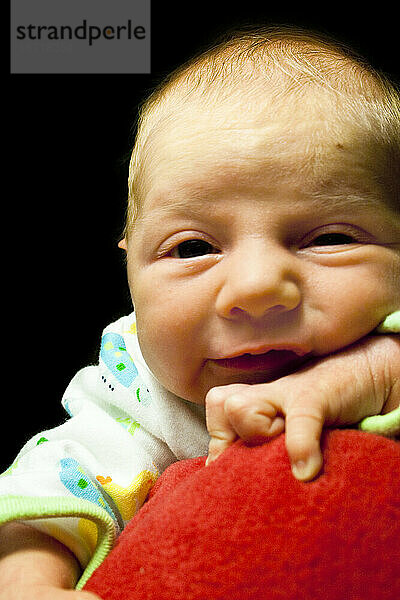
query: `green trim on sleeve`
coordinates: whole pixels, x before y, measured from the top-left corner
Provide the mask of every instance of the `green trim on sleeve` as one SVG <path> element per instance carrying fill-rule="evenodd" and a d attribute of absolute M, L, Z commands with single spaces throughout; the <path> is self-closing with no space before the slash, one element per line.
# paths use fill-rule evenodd
<path fill-rule="evenodd" d="M 34 520 L 64 517 L 75 517 L 88 519 L 97 526 L 98 535 L 96 548 L 75 589 L 82 589 L 85 584 L 95 570 L 103 561 L 109 553 L 114 545 L 116 537 L 116 531 L 114 522 L 111 517 L 105 510 L 86 500 L 78 500 L 74 498 L 58 497 L 29 497 L 8 495 L 0 498 L 0 525 L 17 520 Z"/>
<path fill-rule="evenodd" d="M 378 327 L 376 331 L 379 333 L 400 333 L 400 311 L 396 311 L 388 316 Z"/>
<path fill-rule="evenodd" d="M 389 437 L 393 437 L 400 434 L 400 407 L 399 407 L 387 414 L 374 416 L 363 419 L 359 425 L 359 428 L 363 431 L 384 435 Z"/>

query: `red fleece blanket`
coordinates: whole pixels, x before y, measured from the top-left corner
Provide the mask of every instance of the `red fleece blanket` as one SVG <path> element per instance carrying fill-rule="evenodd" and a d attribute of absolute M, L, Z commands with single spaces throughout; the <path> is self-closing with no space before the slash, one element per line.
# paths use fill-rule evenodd
<path fill-rule="evenodd" d="M 323 434 L 324 472 L 311 483 L 300 483 L 292 477 L 282 435 L 260 446 L 250 447 L 239 441 L 208 467 L 204 466 L 205 458 L 182 461 L 167 469 L 153 489 L 148 502 L 128 525 L 113 551 L 92 576 L 85 588 L 95 592 L 106 600 L 353 600 L 400 600 L 400 443 L 392 440 L 353 430 L 334 430 Z"/>

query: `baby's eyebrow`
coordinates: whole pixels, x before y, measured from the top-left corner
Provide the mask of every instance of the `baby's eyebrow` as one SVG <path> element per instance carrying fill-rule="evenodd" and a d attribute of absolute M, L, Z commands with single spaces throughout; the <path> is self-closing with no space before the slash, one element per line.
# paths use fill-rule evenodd
<path fill-rule="evenodd" d="M 147 221 L 154 221 L 154 219 L 164 219 L 168 217 L 182 217 L 203 218 L 210 215 L 210 209 L 214 201 L 204 198 L 206 197 L 198 198 L 190 197 L 190 199 L 186 198 L 174 198 L 170 203 L 166 202 L 159 203 L 152 207 L 150 211 L 142 210 L 137 220 L 143 223 Z"/>
<path fill-rule="evenodd" d="M 328 216 L 333 216 L 338 213 L 374 211 L 385 209 L 390 210 L 387 202 L 375 194 L 357 192 L 353 190 L 343 191 L 323 191 L 314 189 L 303 199 L 297 200 L 296 206 L 301 214 L 303 207 L 305 212 L 321 212 Z M 148 212 L 144 211 L 139 219 L 144 222 L 148 220 L 161 219 L 168 217 L 212 218 L 216 205 L 216 197 L 207 195 L 192 195 L 184 198 L 174 197 L 169 204 L 164 198 Z"/>
<path fill-rule="evenodd" d="M 370 211 L 384 208 L 388 205 L 383 199 L 374 194 L 369 193 L 351 192 L 352 191 L 339 193 L 315 191 L 310 196 L 311 199 L 316 209 L 321 209 L 329 213 L 344 212 L 350 210 L 354 210 L 358 212 L 368 210 Z"/>

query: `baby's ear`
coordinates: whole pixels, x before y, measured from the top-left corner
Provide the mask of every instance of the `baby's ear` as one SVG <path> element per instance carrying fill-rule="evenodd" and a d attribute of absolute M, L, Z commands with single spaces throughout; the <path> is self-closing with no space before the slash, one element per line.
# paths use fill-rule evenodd
<path fill-rule="evenodd" d="M 125 237 L 119 241 L 118 246 L 120 248 L 126 251 L 127 249 L 127 242 Z"/>

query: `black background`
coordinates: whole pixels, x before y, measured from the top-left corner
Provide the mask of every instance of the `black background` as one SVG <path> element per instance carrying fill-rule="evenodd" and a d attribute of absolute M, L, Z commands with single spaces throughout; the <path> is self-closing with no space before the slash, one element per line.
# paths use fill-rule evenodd
<path fill-rule="evenodd" d="M 303 6 L 292 9 L 285 3 L 280 10 L 273 3 L 247 1 L 241 8 L 230 2 L 172 3 L 152 0 L 152 75 L 8 75 L 9 109 L 5 116 L 5 130 L 10 132 L 6 149 L 8 184 L 3 185 L 3 249 L 3 294 L 5 305 L 3 313 L 2 441 L 0 447 L 0 471 L 7 467 L 23 443 L 33 434 L 60 423 L 66 417 L 59 403 L 65 387 L 78 369 L 96 360 L 99 338 L 105 325 L 131 310 L 122 251 L 116 247 L 123 227 L 129 155 L 133 140 L 133 128 L 138 104 L 162 77 L 230 27 L 250 23 L 291 23 L 325 31 L 347 42 L 369 59 L 372 64 L 398 79 L 398 19 L 389 13 L 380 12 L 375 4 L 372 12 L 365 6 L 356 13 L 333 3 L 318 8 Z"/>

